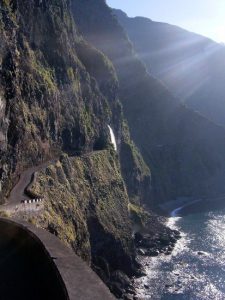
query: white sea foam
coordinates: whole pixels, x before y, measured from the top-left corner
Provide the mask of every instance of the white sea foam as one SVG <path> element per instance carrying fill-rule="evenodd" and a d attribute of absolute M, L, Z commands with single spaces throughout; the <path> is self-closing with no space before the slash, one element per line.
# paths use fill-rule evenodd
<path fill-rule="evenodd" d="M 180 230 L 182 232 L 182 238 L 176 244 L 175 248 L 170 256 L 160 255 L 157 257 L 147 258 L 143 258 L 143 262 L 145 263 L 147 276 L 145 278 L 137 280 L 138 291 L 138 295 L 142 299 L 148 300 L 153 299 L 160 299 L 169 300 L 174 299 L 185 300 L 189 299 L 208 300 L 215 299 L 220 300 L 224 300 L 225 290 L 224 282 L 225 274 L 225 209 L 215 212 L 189 215 L 181 218 L 169 218 L 167 224 L 170 228 Z"/>

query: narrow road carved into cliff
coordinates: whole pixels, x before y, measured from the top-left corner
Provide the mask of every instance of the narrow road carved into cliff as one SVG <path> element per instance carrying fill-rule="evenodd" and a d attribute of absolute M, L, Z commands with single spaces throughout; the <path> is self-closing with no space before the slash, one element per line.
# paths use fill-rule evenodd
<path fill-rule="evenodd" d="M 45 162 L 37 166 L 32 166 L 34 167 L 29 168 L 21 173 L 19 179 L 18 183 L 14 186 L 9 195 L 8 200 L 5 204 L 0 206 L 3 210 L 8 211 L 22 211 L 27 209 L 26 205 L 24 204 L 28 204 L 31 209 L 36 209 L 40 207 L 40 204 L 33 203 L 33 198 L 26 194 L 26 188 L 28 187 L 32 180 L 34 173 L 39 171 L 45 168 L 49 165 L 55 162 L 56 160 L 57 159 Z M 117 151 L 116 139 L 113 131 L 111 127 L 108 125 L 109 132 L 110 134 L 111 142 L 113 145 L 115 151 Z M 82 155 L 83 156 L 88 155 L 91 153 L 87 153 Z M 98 151 L 93 151 L 96 152 Z"/>
<path fill-rule="evenodd" d="M 29 203 L 29 200 L 33 200 L 33 198 L 28 196 L 25 192 L 26 189 L 31 182 L 33 177 L 34 173 L 41 170 L 45 168 L 49 165 L 54 162 L 53 160 L 51 161 L 45 162 L 37 166 L 34 166 L 26 170 L 20 174 L 19 180 L 18 182 L 11 191 L 7 202 L 3 205 L 1 207 L 2 210 L 10 212 L 16 212 L 27 211 L 28 207 L 31 210 L 36 211 L 40 210 L 43 206 L 42 204 L 38 203 Z M 24 204 L 24 200 L 26 203 L 26 199 L 28 204 Z"/>

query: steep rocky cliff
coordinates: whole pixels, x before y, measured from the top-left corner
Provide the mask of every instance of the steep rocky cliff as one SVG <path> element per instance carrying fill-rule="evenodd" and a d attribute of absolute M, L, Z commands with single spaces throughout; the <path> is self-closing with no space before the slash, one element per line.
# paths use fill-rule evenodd
<path fill-rule="evenodd" d="M 158 222 L 157 216 L 148 214 L 137 206 L 143 203 L 148 205 L 179 196 L 207 194 L 212 190 L 218 193 L 224 191 L 225 163 L 222 158 L 225 150 L 225 134 L 223 130 L 183 106 L 155 79 L 149 76 L 141 62 L 136 58 L 131 45 L 122 29 L 103 0 L 23 0 L 0 0 L 0 193 L 1 203 L 6 200 L 19 175 L 30 166 L 39 165 L 44 162 L 45 167 L 34 174 L 32 183 L 27 190 L 31 196 L 44 198 L 44 209 L 33 214 L 22 210 L 21 216 L 56 235 L 91 265 L 118 297 L 124 297 L 124 286 L 132 292 L 128 277 L 137 273 L 136 251 L 132 234 L 133 228 L 130 220 L 146 234 L 145 224 L 149 225 L 150 230 L 143 242 L 147 245 L 151 244 L 151 236 L 155 235 L 155 245 L 160 243 L 158 230 L 162 232 L 167 241 L 166 247 L 170 246 L 168 237 L 171 232 Z M 112 128 L 116 138 L 117 152 L 112 148 L 108 124 Z M 153 175 L 152 190 L 150 168 Z M 143 238 L 138 235 L 137 244 Z"/>
<path fill-rule="evenodd" d="M 130 18 L 120 10 L 114 10 L 114 13 L 123 27 L 124 27 L 138 55 L 146 65 L 149 72 L 164 82 L 173 94 L 180 97 L 190 107 L 217 123 L 225 126 L 225 89 L 224 85 L 225 75 L 225 47 L 222 45 L 202 36 L 185 30 L 176 26 L 159 22 L 155 22 L 149 19 L 140 17 Z"/>
<path fill-rule="evenodd" d="M 106 54 L 113 62 L 119 79 L 120 89 L 119 93 L 130 129 L 132 137 L 141 150 L 145 160 L 151 168 L 152 174 L 153 198 L 155 202 L 170 200 L 180 196 L 199 196 L 219 194 L 224 192 L 225 188 L 223 183 L 225 178 L 225 163 L 223 158 L 225 149 L 225 131 L 211 122 L 181 104 L 179 99 L 175 98 L 160 82 L 148 74 L 144 66 L 137 57 L 124 31 L 118 23 L 111 10 L 103 0 L 89 0 L 79 1 L 73 0 L 73 14 L 79 29 L 89 41 Z"/>
<path fill-rule="evenodd" d="M 66 155 L 61 156 L 60 160 L 56 163 L 51 165 L 44 170 L 36 174 L 36 179 L 30 187 L 28 192 L 38 195 L 45 195 L 46 199 L 44 212 L 31 221 L 56 235 L 75 251 L 75 252 L 93 266 L 102 278 L 111 286 L 114 272 L 120 270 L 129 275 L 134 274 L 135 266 L 134 253 L 134 246 L 131 238 L 132 232 L 131 225 L 128 214 L 128 198 L 125 186 L 121 175 L 118 161 L 116 160 L 114 151 L 103 150 L 94 152 L 91 154 L 75 158 L 70 158 Z"/>
<path fill-rule="evenodd" d="M 70 0 L 26 0 L 22 1 L 12 0 L 0 0 L 0 36 L 1 40 L 0 51 L 0 201 L 6 201 L 11 189 L 17 181 L 20 174 L 29 167 L 44 162 L 50 166 L 37 176 L 29 191 L 31 195 L 42 195 L 45 199 L 45 207 L 43 212 L 34 218 L 26 215 L 24 217 L 55 234 L 88 262 L 111 287 L 113 281 L 117 281 L 115 272 L 122 271 L 128 275 L 133 275 L 137 268 L 128 205 L 129 200 L 138 204 L 150 198 L 150 171 L 130 137 L 129 129 L 124 119 L 122 108 L 118 95 L 118 79 L 113 65 L 106 56 L 87 42 L 78 32 L 70 11 Z M 116 137 L 117 153 L 112 149 L 108 124 L 112 127 Z M 58 159 L 57 164 L 52 163 Z"/>
<path fill-rule="evenodd" d="M 85 47 L 85 42 L 78 44 L 77 51 L 82 62 L 90 73 L 96 80 L 100 90 L 107 100 L 111 110 L 110 117 L 110 123 L 112 123 L 116 137 L 122 174 L 125 181 L 130 199 L 130 201 L 137 203 L 143 203 L 150 200 L 151 186 L 151 176 L 149 167 L 145 163 L 136 146 L 130 138 L 129 128 L 124 118 L 121 104 L 118 93 L 119 89 L 117 76 L 114 67 L 109 59 L 95 48 L 89 45 Z"/>
<path fill-rule="evenodd" d="M 120 104 L 117 98 L 117 81 L 113 66 L 105 56 L 86 43 L 77 32 L 75 25 L 69 14 L 69 1 L 55 1 L 3 1 L 1 7 L 1 64 L 1 113 L 3 117 L 1 123 L 1 147 L 2 155 L 0 176 L 3 187 L 2 194 L 7 193 L 7 188 L 11 183 L 7 179 L 11 178 L 27 165 L 36 164 L 40 161 L 48 159 L 62 150 L 74 155 L 83 152 L 88 152 L 105 148 L 109 140 L 107 124 L 113 124 L 119 145 L 128 145 L 130 155 L 136 156 L 137 151 L 133 151 L 132 143 L 129 138 L 129 133 L 124 134 L 124 125 Z M 138 160 L 134 158 L 130 175 L 139 185 L 146 184 L 146 177 L 142 173 L 140 164 L 135 164 Z M 149 185 L 150 179 L 148 170 L 147 180 Z"/>
<path fill-rule="evenodd" d="M 8 180 L 4 181 L 4 174 L 8 167 L 9 175 L 13 174 L 29 165 L 34 164 L 53 156 L 60 150 L 64 150 L 73 153 L 81 151 L 92 151 L 100 139 L 107 140 L 106 125 L 110 119 L 105 99 L 101 94 L 96 84 L 80 61 L 76 53 L 76 44 L 79 40 L 75 27 L 68 14 L 67 7 L 67 1 L 59 1 L 57 5 L 50 1 L 3 1 L 1 8 L 1 55 L 1 97 L 4 111 L 2 128 L 5 142 L 2 147 L 3 155 L 7 147 L 5 164 L 1 169 L 3 184 L 3 193 Z M 105 147 L 104 142 L 100 147 Z"/>

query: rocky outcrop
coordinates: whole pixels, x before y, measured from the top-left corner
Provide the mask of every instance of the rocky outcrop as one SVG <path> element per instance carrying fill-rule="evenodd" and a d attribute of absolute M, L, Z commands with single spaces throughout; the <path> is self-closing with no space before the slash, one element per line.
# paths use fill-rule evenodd
<path fill-rule="evenodd" d="M 179 196 L 196 197 L 204 195 L 220 194 L 224 192 L 225 166 L 223 155 L 225 148 L 225 133 L 224 129 L 214 124 L 185 106 L 176 98 L 159 81 L 148 74 L 145 67 L 135 55 L 131 44 L 124 31 L 118 23 L 112 11 L 103 0 L 93 1 L 89 0 L 79 1 L 74 0 L 73 5 L 73 14 L 79 29 L 86 38 L 111 59 L 115 67 L 119 81 L 119 94 L 130 129 L 132 138 L 138 146 L 146 162 L 151 169 L 152 177 L 153 198 L 156 203 L 171 200 Z"/>

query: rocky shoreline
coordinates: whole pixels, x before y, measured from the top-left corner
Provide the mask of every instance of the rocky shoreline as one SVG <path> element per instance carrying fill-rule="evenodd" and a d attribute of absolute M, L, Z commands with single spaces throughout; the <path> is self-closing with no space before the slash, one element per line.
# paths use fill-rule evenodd
<path fill-rule="evenodd" d="M 115 272 L 111 277 L 110 289 L 118 299 L 129 300 L 139 300 L 137 293 L 135 283 L 135 279 L 146 276 L 145 267 L 142 261 L 142 257 L 156 257 L 160 255 L 171 255 L 176 243 L 181 237 L 181 233 L 177 230 L 171 229 L 165 225 L 167 219 L 155 215 L 151 217 L 151 221 L 148 222 L 145 227 L 145 230 L 136 232 L 134 234 L 134 245 L 135 243 L 137 257 L 136 262 L 136 269 L 134 274 L 132 278 L 130 278 L 121 272 L 119 271 Z"/>
<path fill-rule="evenodd" d="M 168 229 L 170 230 L 166 230 L 161 234 L 156 233 L 153 237 L 148 234 L 135 233 L 135 243 L 138 250 L 138 254 L 144 256 L 148 256 L 152 257 L 157 256 L 161 253 L 165 254 L 166 255 L 170 255 L 177 241 L 177 240 L 181 238 L 180 232 L 176 230 L 174 230 Z"/>

